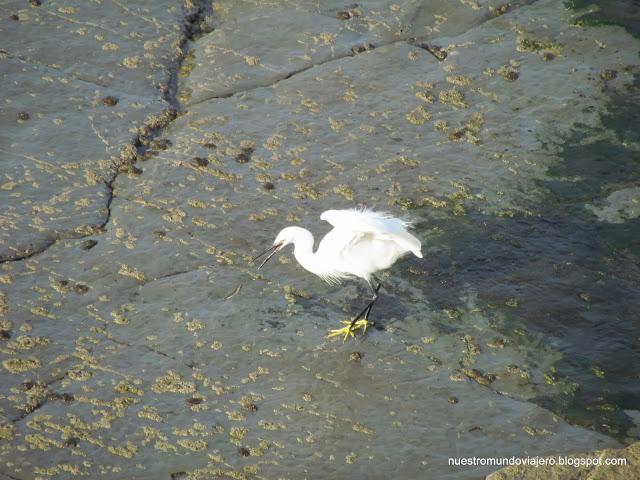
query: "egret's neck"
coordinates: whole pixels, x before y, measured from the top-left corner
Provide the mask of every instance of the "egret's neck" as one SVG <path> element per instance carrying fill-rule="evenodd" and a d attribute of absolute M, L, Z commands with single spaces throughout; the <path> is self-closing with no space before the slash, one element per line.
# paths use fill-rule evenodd
<path fill-rule="evenodd" d="M 296 237 L 293 241 L 294 245 L 294 256 L 300 265 L 307 270 L 315 274 L 322 275 L 325 269 L 322 264 L 313 252 L 314 238 L 312 234 L 308 230 L 300 228 L 300 229 Z"/>

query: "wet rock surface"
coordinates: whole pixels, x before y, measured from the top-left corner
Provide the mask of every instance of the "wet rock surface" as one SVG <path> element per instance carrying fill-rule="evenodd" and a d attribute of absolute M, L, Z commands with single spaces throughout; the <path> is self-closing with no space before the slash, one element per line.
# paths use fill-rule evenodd
<path fill-rule="evenodd" d="M 147 130 L 165 125 L 164 112 L 171 107 L 172 69 L 182 54 L 180 48 L 184 40 L 185 13 L 196 8 L 179 2 L 146 2 L 130 8 L 125 2 L 87 4 L 83 2 L 49 2 L 39 5 L 22 1 L 4 2 L 3 12 L 12 11 L 18 19 L 12 22 L 2 21 L 1 31 L 4 41 L 0 50 L 1 76 L 5 101 L 0 112 L 3 182 L 0 188 L 0 213 L 3 223 L 0 232 L 0 260 L 22 259 L 41 251 L 58 239 L 91 235 L 100 231 L 108 220 L 112 181 L 121 165 L 134 161 L 136 156 L 135 141 Z"/>
<path fill-rule="evenodd" d="M 272 478 L 290 476 L 316 478 L 478 478 L 491 472 L 491 467 L 449 467 L 448 457 L 547 455 L 619 447 L 639 437 L 636 339 L 638 294 L 637 134 L 620 115 L 635 115 L 623 106 L 638 97 L 637 39 L 618 25 L 575 26 L 583 13 L 554 2 L 409 1 L 356 3 L 308 2 L 167 2 L 108 3 L 8 2 L 15 18 L 2 21 L 1 74 L 7 100 L 0 106 L 2 175 L 0 182 L 0 376 L 0 472 L 12 478 Z M 426 259 L 405 259 L 384 276 L 383 295 L 371 314 L 377 324 L 355 343 L 326 338 L 327 331 L 363 307 L 365 288 L 354 282 L 331 288 L 297 266 L 289 251 L 258 272 L 248 261 L 288 223 L 309 227 L 318 237 L 329 229 L 318 220 L 322 210 L 364 205 L 412 217 Z"/>

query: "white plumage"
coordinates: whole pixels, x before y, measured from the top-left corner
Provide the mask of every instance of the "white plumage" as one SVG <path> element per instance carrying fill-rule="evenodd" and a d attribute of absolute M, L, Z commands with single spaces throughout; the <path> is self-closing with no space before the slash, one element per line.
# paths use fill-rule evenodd
<path fill-rule="evenodd" d="M 330 266 L 334 277 L 343 277 L 353 275 L 364 279 L 370 283 L 371 274 L 390 268 L 396 260 L 405 254 L 411 252 L 421 259 L 421 242 L 407 231 L 410 223 L 381 212 L 377 212 L 366 210 L 327 210 L 319 217 L 335 227 L 322 239 L 315 254 L 323 259 L 322 265 Z M 295 255 L 303 267 L 306 265 Z"/>
<path fill-rule="evenodd" d="M 270 254 L 259 267 L 260 268 L 276 253 L 290 243 L 294 244 L 294 255 L 300 265 L 330 283 L 339 283 L 341 279 L 355 276 L 362 278 L 368 282 L 374 292 L 374 298 L 358 317 L 351 322 L 345 337 L 350 335 L 357 320 L 364 314 L 364 328 L 372 305 L 377 300 L 380 283 L 376 288 L 372 282 L 375 272 L 387 269 L 393 265 L 398 258 L 410 252 L 422 259 L 420 241 L 406 230 L 411 227 L 411 223 L 387 214 L 366 209 L 360 210 L 330 210 L 323 212 L 320 218 L 335 227 L 320 241 L 317 251 L 313 252 L 314 240 L 313 235 L 306 229 L 298 227 L 287 227 L 279 232 L 271 248 L 259 255 Z M 344 333 L 343 329 L 334 331 Z"/>

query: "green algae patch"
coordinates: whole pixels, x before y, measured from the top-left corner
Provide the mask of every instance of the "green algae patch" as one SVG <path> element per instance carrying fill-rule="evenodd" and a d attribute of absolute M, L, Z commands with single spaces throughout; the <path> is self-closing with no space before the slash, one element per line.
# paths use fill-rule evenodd
<path fill-rule="evenodd" d="M 92 377 L 94 373 L 86 369 L 82 365 L 78 365 L 71 369 L 67 372 L 67 376 L 73 380 L 78 381 L 86 381 Z"/>
<path fill-rule="evenodd" d="M 121 275 L 128 277 L 133 278 L 141 282 L 145 282 L 145 277 L 144 273 L 133 267 L 129 265 L 125 264 L 121 264 L 118 273 Z"/>
<path fill-rule="evenodd" d="M 189 393 L 194 393 L 196 389 L 195 383 L 183 380 L 179 374 L 170 370 L 165 376 L 157 378 L 153 386 L 151 387 L 154 392 L 159 393 L 180 393 L 184 394 Z"/>
<path fill-rule="evenodd" d="M 406 120 L 410 123 L 414 125 L 422 125 L 431 119 L 431 114 L 421 105 L 419 105 L 405 115 Z"/>
<path fill-rule="evenodd" d="M 506 368 L 506 372 L 512 375 L 518 376 L 526 380 L 528 380 L 531 378 L 531 374 L 526 370 L 518 366 L 513 364 L 509 364 Z"/>
<path fill-rule="evenodd" d="M 315 187 L 310 184 L 306 183 L 301 183 L 296 186 L 297 190 L 294 194 L 294 198 L 301 200 L 307 199 L 312 200 L 317 200 L 323 197 L 323 196 Z"/>
<path fill-rule="evenodd" d="M 179 70 L 178 75 L 181 78 L 187 78 L 195 66 L 195 63 L 194 59 L 195 55 L 193 51 L 189 51 L 185 56 Z"/>
<path fill-rule="evenodd" d="M 8 304 L 6 294 L 4 294 L 1 290 L 0 292 L 0 316 L 4 316 L 8 313 L 9 309 L 8 308 Z"/>
<path fill-rule="evenodd" d="M 206 450 L 208 447 L 207 441 L 202 440 L 181 439 L 177 441 L 178 445 L 179 445 L 188 450 L 194 451 L 196 452 Z"/>
<path fill-rule="evenodd" d="M 28 434 L 24 437 L 26 442 L 30 448 L 44 451 L 48 451 L 52 448 L 64 448 L 64 446 L 61 442 L 51 438 L 46 437 L 38 433 L 34 434 Z"/>
<path fill-rule="evenodd" d="M 503 349 L 507 344 L 508 343 L 506 339 L 498 337 L 493 338 L 493 339 L 486 343 L 487 346 L 494 349 Z"/>
<path fill-rule="evenodd" d="M 473 369 L 462 369 L 463 374 L 480 384 L 485 386 L 489 385 L 495 381 L 496 377 L 494 374 L 490 374 L 484 373 L 479 370 L 471 368 Z"/>
<path fill-rule="evenodd" d="M 333 188 L 333 192 L 339 195 L 340 195 L 346 199 L 351 201 L 354 197 L 354 192 L 352 188 L 347 185 L 341 184 Z"/>
<path fill-rule="evenodd" d="M 108 449 L 112 454 L 124 457 L 124 458 L 131 459 L 138 451 L 138 447 L 131 442 L 127 442 L 124 446 L 115 447 L 117 446 L 109 446 Z"/>
<path fill-rule="evenodd" d="M 138 417 L 153 421 L 160 422 L 164 420 L 163 418 L 157 411 L 154 407 L 144 406 L 141 411 L 138 412 Z"/>
<path fill-rule="evenodd" d="M 465 100 L 464 96 L 460 90 L 454 88 L 447 90 L 443 90 L 438 93 L 438 98 L 441 103 L 450 105 L 457 109 L 465 109 L 469 107 Z"/>
<path fill-rule="evenodd" d="M 247 428 L 239 427 L 231 427 L 229 434 L 229 443 L 230 443 L 239 447 L 243 445 L 243 440 L 249 431 Z"/>
<path fill-rule="evenodd" d="M 5 370 L 15 374 L 33 370 L 40 367 L 41 363 L 39 359 L 32 357 L 21 359 L 16 358 L 8 359 L 3 361 L 2 364 Z"/>
<path fill-rule="evenodd" d="M 426 103 L 430 104 L 434 103 L 435 99 L 435 97 L 434 96 L 424 92 L 416 92 L 415 96 Z"/>
<path fill-rule="evenodd" d="M 265 430 L 275 431 L 284 430 L 287 428 L 286 425 L 267 421 L 265 420 L 261 420 L 258 422 L 258 426 Z"/>
<path fill-rule="evenodd" d="M 537 53 L 541 54 L 545 51 L 557 56 L 562 54 L 563 44 L 549 40 L 537 39 L 527 35 L 523 32 L 519 31 L 516 37 L 516 44 L 517 42 L 516 50 L 520 52 Z"/>
<path fill-rule="evenodd" d="M 510 306 L 508 307 L 514 308 L 518 307 L 518 300 L 515 298 L 509 298 L 505 301 L 505 305 Z"/>
<path fill-rule="evenodd" d="M 419 203 L 419 206 L 424 207 L 422 206 L 427 206 L 438 209 L 444 208 L 447 206 L 447 202 L 444 200 L 440 200 L 432 196 L 425 196 L 427 197 L 423 197 Z"/>
<path fill-rule="evenodd" d="M 552 432 L 544 428 L 540 429 L 527 425 L 526 425 L 522 427 L 523 431 L 532 436 L 543 436 L 550 435 L 553 433 Z"/>
<path fill-rule="evenodd" d="M 467 353 L 471 355 L 478 355 L 482 352 L 481 351 L 480 347 L 475 342 L 472 336 L 470 335 L 464 335 L 463 340 Z"/>
<path fill-rule="evenodd" d="M 284 296 L 288 303 L 295 303 L 297 298 L 310 299 L 311 295 L 304 291 L 288 285 L 284 287 Z"/>
<path fill-rule="evenodd" d="M 9 424 L 7 423 L 5 424 L 0 424 L 0 440 L 10 441 L 14 438 L 16 430 L 16 428 L 13 424 Z"/>
<path fill-rule="evenodd" d="M 416 204 L 412 199 L 404 197 L 398 197 L 391 200 L 390 203 L 391 204 L 399 207 L 403 210 L 410 210 L 416 208 Z"/>
<path fill-rule="evenodd" d="M 436 127 L 440 130 L 446 132 L 448 140 L 458 142 L 465 141 L 470 144 L 480 144 L 481 142 L 479 135 L 484 122 L 484 118 L 483 114 L 479 112 L 474 112 L 464 125 L 458 128 L 448 128 L 446 124 Z"/>
<path fill-rule="evenodd" d="M 226 411 L 227 418 L 232 421 L 236 421 L 240 422 L 246 420 L 246 419 L 245 415 L 240 412 L 236 410 Z"/>
<path fill-rule="evenodd" d="M 511 65 L 502 65 L 498 70 L 498 74 L 505 80 L 510 81 L 514 81 L 518 79 L 520 74 L 518 70 L 515 66 Z"/>
<path fill-rule="evenodd" d="M 69 474 L 73 476 L 84 476 L 88 474 L 82 466 L 73 464 L 63 463 L 48 468 L 40 467 L 34 467 L 34 473 L 40 475 L 51 477 L 58 476 L 64 474 Z M 43 478 L 42 476 L 37 478 Z M 84 465 L 85 467 L 88 465 Z"/>
<path fill-rule="evenodd" d="M 352 430 L 356 432 L 364 434 L 364 435 L 373 436 L 377 433 L 372 429 L 361 423 L 354 423 L 352 426 Z"/>
<path fill-rule="evenodd" d="M 115 387 L 114 385 L 114 390 L 119 393 L 128 393 L 140 396 L 142 396 L 144 392 L 140 389 L 136 387 L 132 384 L 126 381 L 120 381 Z"/>
<path fill-rule="evenodd" d="M 467 76 L 461 75 L 457 75 L 455 76 L 450 76 L 446 77 L 446 81 L 454 85 L 462 87 L 467 86 L 471 84 L 471 78 Z"/>
<path fill-rule="evenodd" d="M 37 409 L 47 398 L 57 398 L 56 394 L 50 392 L 47 386 L 40 382 L 24 382 L 21 389 L 25 390 L 25 403 L 19 406 L 18 408 L 27 414 Z M 64 399 L 64 396 L 59 396 Z"/>
<path fill-rule="evenodd" d="M 224 181 L 228 183 L 236 183 L 242 178 L 229 172 L 221 169 L 207 167 L 202 169 L 203 173 L 205 173 L 211 176 L 219 179 Z"/>
<path fill-rule="evenodd" d="M 471 335 L 465 335 L 461 338 L 464 345 L 463 355 L 460 359 L 460 364 L 465 367 L 469 367 L 473 365 L 476 361 L 475 356 L 480 355 L 481 349 L 479 345 L 475 341 Z"/>
<path fill-rule="evenodd" d="M 8 347 L 15 350 L 29 350 L 33 348 L 39 346 L 46 345 L 51 341 L 45 337 L 37 337 L 25 335 L 20 335 L 13 341 L 8 344 Z"/>

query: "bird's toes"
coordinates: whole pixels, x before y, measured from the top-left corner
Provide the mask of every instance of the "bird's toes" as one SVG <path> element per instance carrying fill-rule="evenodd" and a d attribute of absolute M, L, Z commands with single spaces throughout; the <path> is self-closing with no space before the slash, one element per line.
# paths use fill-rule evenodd
<path fill-rule="evenodd" d="M 344 336 L 342 341 L 346 341 L 350 336 L 355 338 L 355 331 L 362 328 L 365 333 L 369 323 L 366 319 L 359 319 L 354 323 L 347 321 L 342 322 L 345 326 L 341 328 L 329 330 L 327 338 L 331 338 L 339 336 Z"/>

